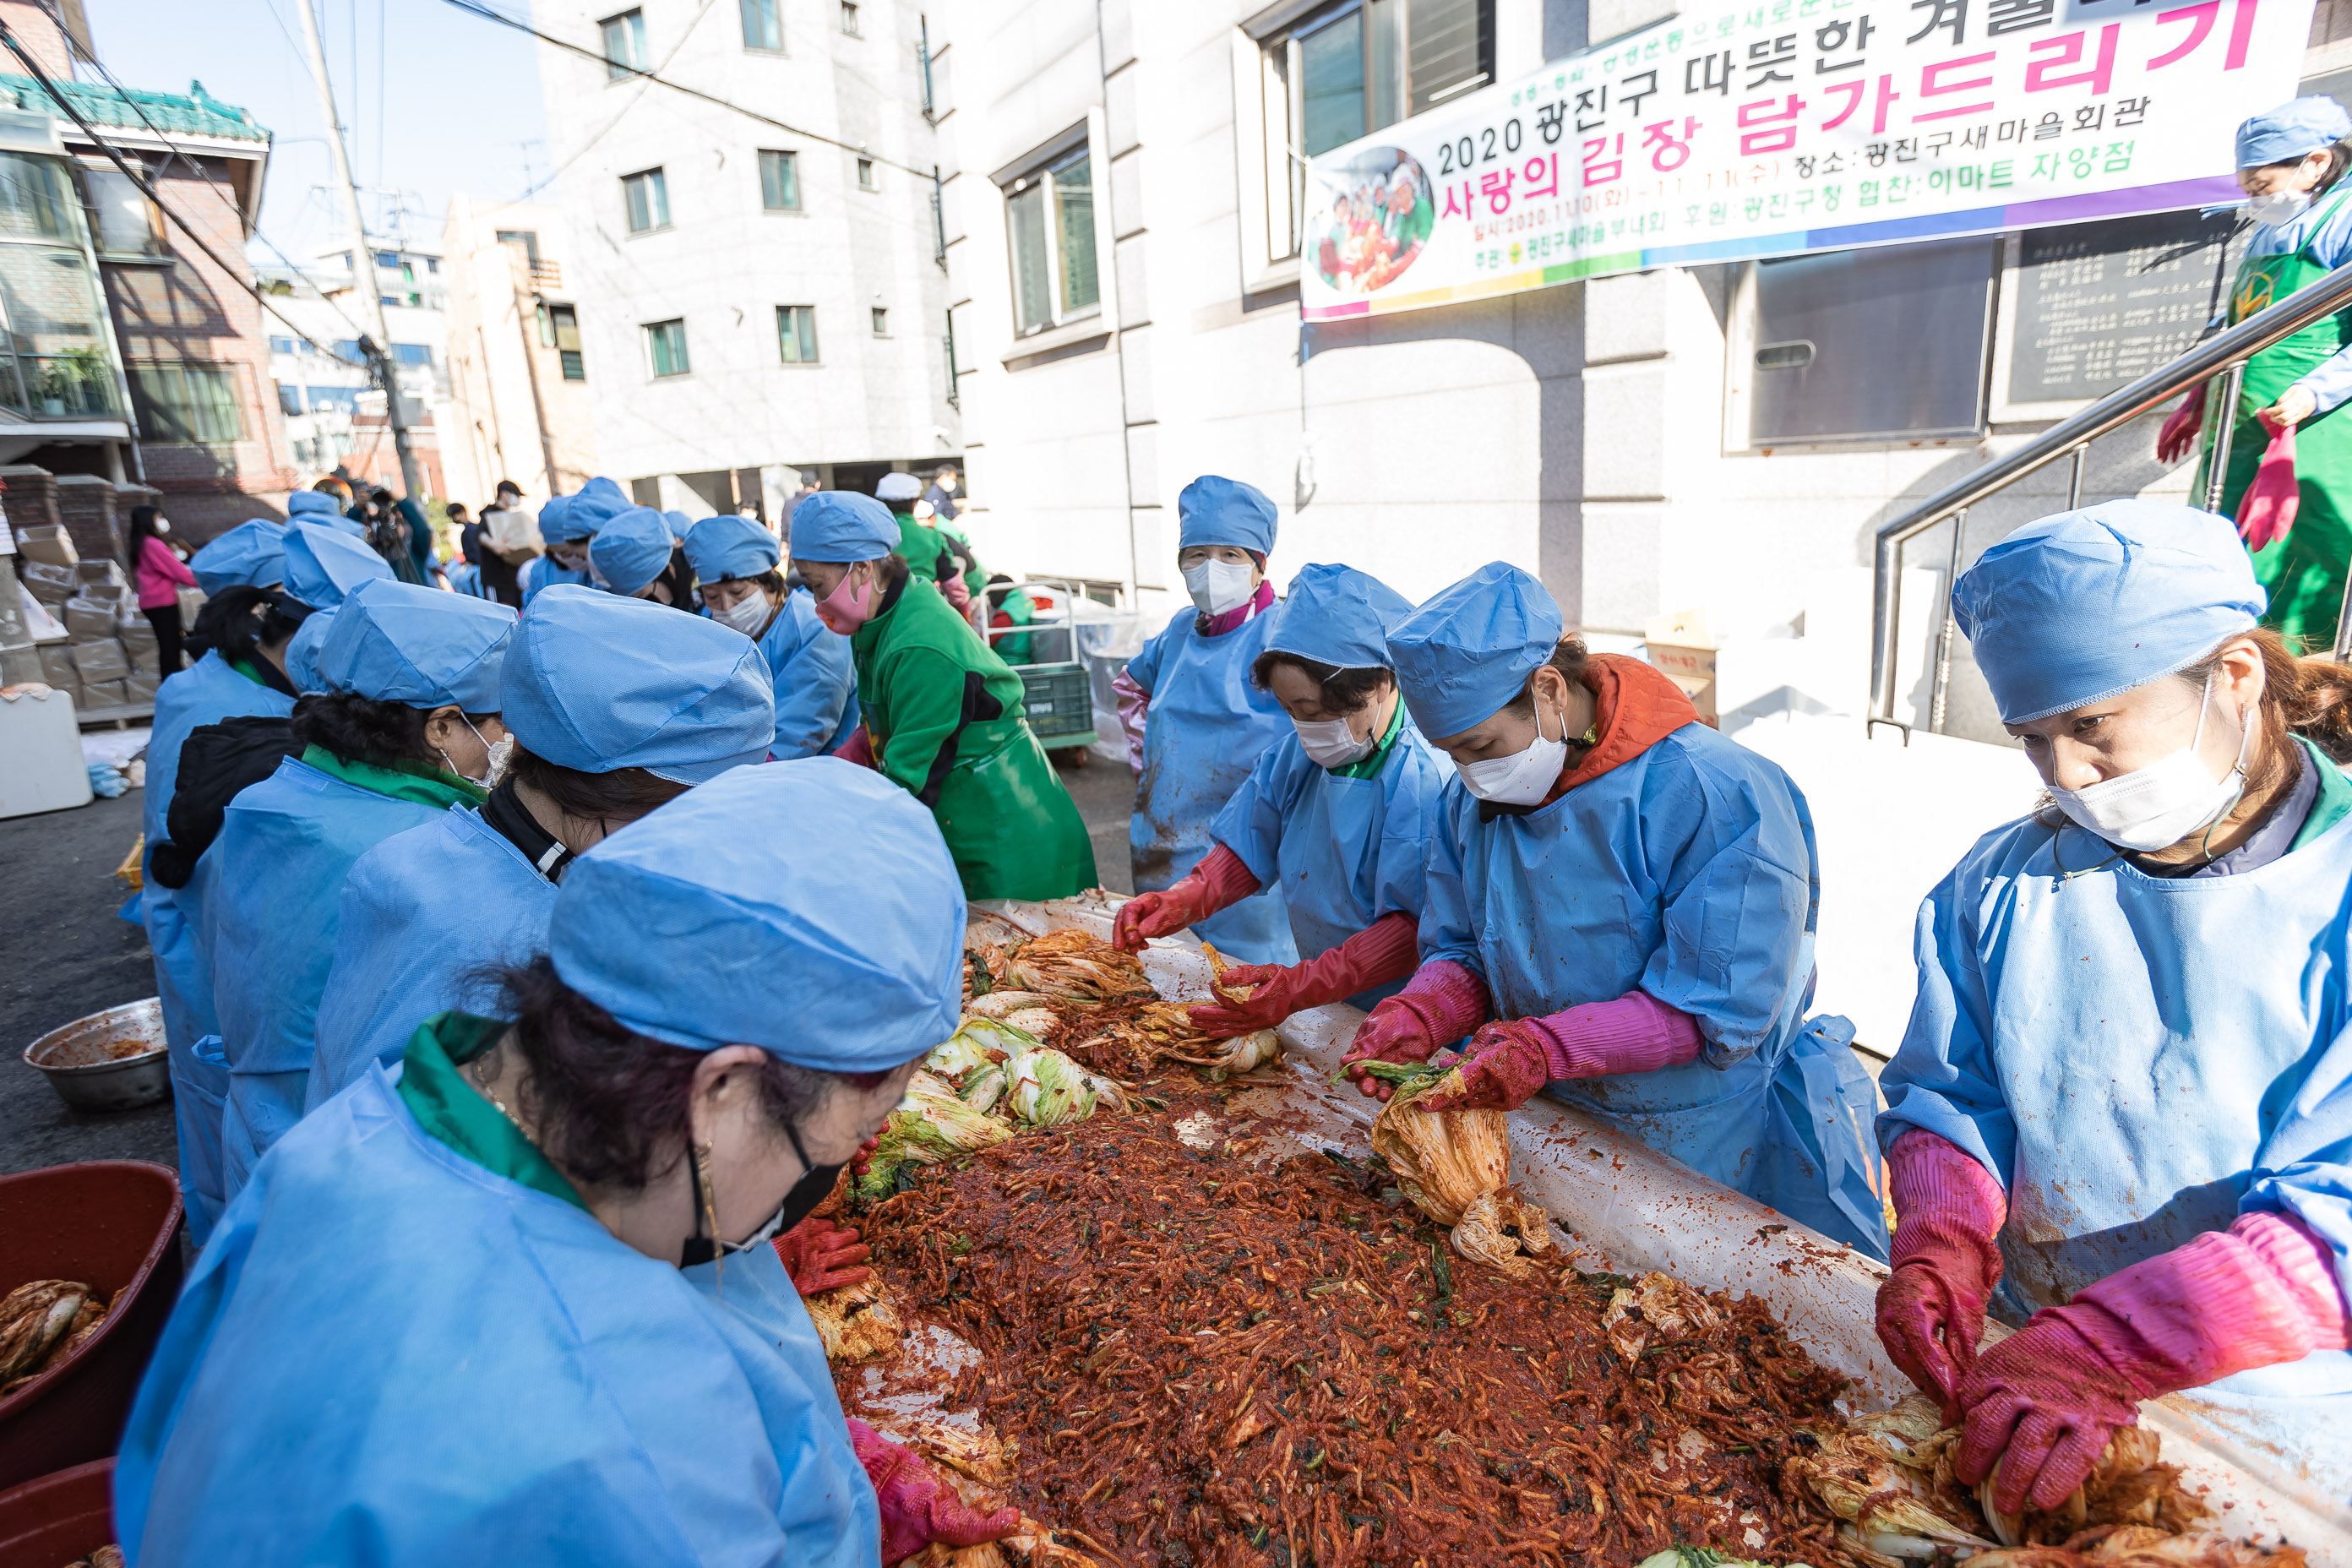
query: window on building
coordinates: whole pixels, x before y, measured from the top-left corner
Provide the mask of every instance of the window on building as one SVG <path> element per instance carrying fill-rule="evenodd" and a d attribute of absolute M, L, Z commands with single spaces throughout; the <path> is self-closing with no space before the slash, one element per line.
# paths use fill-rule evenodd
<path fill-rule="evenodd" d="M 365 356 L 357 339 L 348 340 L 337 340 L 331 345 L 334 357 L 352 364 L 365 364 Z"/>
<path fill-rule="evenodd" d="M 845 35 L 853 37 L 861 36 L 858 5 L 853 0 L 841 0 L 840 10 L 841 31 Z"/>
<path fill-rule="evenodd" d="M 1345 0 L 1261 41 L 1264 182 L 1270 259 L 1297 255 L 1305 209 L 1305 160 L 1430 109 L 1494 80 L 1494 0 Z"/>
<path fill-rule="evenodd" d="M 109 259 L 163 260 L 168 258 L 161 212 L 129 176 L 115 169 L 83 168 L 81 174 L 99 253 Z"/>
<path fill-rule="evenodd" d="M 398 251 L 379 251 L 374 254 L 374 260 L 377 266 L 388 268 L 396 268 L 402 267 L 402 258 Z"/>
<path fill-rule="evenodd" d="M 293 355 L 296 352 L 296 340 L 290 336 L 279 335 L 270 335 L 268 340 L 269 351 L 274 354 Z"/>
<path fill-rule="evenodd" d="M 762 150 L 758 154 L 762 205 L 767 211 L 798 211 L 802 205 L 795 153 L 785 151 Z"/>
<path fill-rule="evenodd" d="M 887 309 L 881 307 L 873 307 L 870 311 L 872 335 L 877 338 L 888 337 Z"/>
<path fill-rule="evenodd" d="M 428 367 L 433 363 L 433 353 L 430 345 L 395 342 L 393 346 L 393 357 L 399 363 L 411 366 Z"/>
<path fill-rule="evenodd" d="M 73 216 L 75 205 L 64 164 L 58 159 L 12 153 L 0 153 L 0 238 L 45 238 L 79 242 L 81 235 Z"/>
<path fill-rule="evenodd" d="M 220 446 L 243 440 L 245 428 L 235 367 L 190 362 L 132 362 L 128 368 L 144 438 L 151 441 Z"/>
<path fill-rule="evenodd" d="M 628 231 L 635 235 L 669 227 L 671 222 L 663 169 L 656 168 L 623 177 Z"/>
<path fill-rule="evenodd" d="M 388 308 L 395 308 L 400 307 L 409 302 L 405 297 L 392 295 L 382 295 L 380 299 L 380 303 Z"/>
<path fill-rule="evenodd" d="M 519 244 L 524 247 L 528 260 L 534 265 L 540 261 L 539 237 L 536 231 L 496 231 L 496 241 L 500 244 Z"/>
<path fill-rule="evenodd" d="M 604 19 L 599 24 L 608 79 L 619 79 L 649 68 L 643 12 L 639 9 L 633 9 Z"/>
<path fill-rule="evenodd" d="M 777 320 L 782 362 L 788 364 L 814 364 L 819 362 L 814 308 L 807 304 L 777 307 Z"/>
<path fill-rule="evenodd" d="M 690 373 L 686 330 L 682 319 L 646 324 L 643 328 L 652 375 L 656 378 L 681 376 Z"/>
<path fill-rule="evenodd" d="M 585 382 L 584 363 L 575 307 L 569 305 L 551 305 L 544 307 L 551 344 L 558 352 L 562 379 L 569 382 Z"/>
<path fill-rule="evenodd" d="M 856 162 L 856 182 L 861 188 L 871 190 L 876 188 L 876 166 L 873 159 L 860 156 Z"/>
<path fill-rule="evenodd" d="M 438 258 L 433 257 L 428 257 L 425 258 L 428 274 L 437 274 L 439 269 L 438 263 Z"/>
<path fill-rule="evenodd" d="M 1100 311 L 1089 151 L 1082 142 L 1077 147 L 1011 183 L 1006 194 L 1017 333 L 1025 336 Z"/>
<path fill-rule="evenodd" d="M 740 0 L 740 10 L 745 48 L 750 50 L 780 53 L 784 49 L 779 0 Z"/>

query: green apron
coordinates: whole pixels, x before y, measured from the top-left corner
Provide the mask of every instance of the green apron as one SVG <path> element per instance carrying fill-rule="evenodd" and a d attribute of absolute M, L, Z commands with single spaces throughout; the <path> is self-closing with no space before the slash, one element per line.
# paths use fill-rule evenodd
<path fill-rule="evenodd" d="M 2334 645 L 2352 549 L 2352 524 L 2344 493 L 2352 487 L 2352 405 L 2341 405 L 2303 421 L 2295 437 L 2300 502 L 2290 533 L 2253 554 L 2252 568 L 2270 596 L 2263 623 L 2307 648 L 2326 649 Z M 2270 433 L 2253 416 L 2352 341 L 2352 310 L 2317 321 L 2250 360 L 2244 368 L 2220 511 L 2233 518 L 2270 440 Z M 2331 270 L 2310 257 L 2306 247 L 2294 252 L 2243 260 L 2232 283 L 2227 320 L 2234 327 L 2270 304 L 2316 282 Z M 2201 458 L 2189 496 L 2200 504 L 2220 414 L 2209 406 Z M 2352 193 L 2347 191 L 2312 223 L 2311 233 L 2316 235 Z"/>
<path fill-rule="evenodd" d="M 1022 679 L 994 655 L 936 590 L 911 578 L 851 637 L 862 713 L 880 769 L 932 810 L 969 897 L 1040 900 L 1070 896 L 1097 885 L 1094 851 L 1084 820 L 1024 718 Z"/>

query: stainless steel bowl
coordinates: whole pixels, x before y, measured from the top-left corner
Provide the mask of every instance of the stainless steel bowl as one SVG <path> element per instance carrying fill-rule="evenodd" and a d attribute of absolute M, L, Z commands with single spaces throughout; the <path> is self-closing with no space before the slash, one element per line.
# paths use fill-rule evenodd
<path fill-rule="evenodd" d="M 26 1063 L 40 1070 L 67 1105 L 80 1110 L 108 1111 L 127 1110 L 160 1101 L 170 1093 L 170 1076 L 160 1000 L 149 998 L 93 1014 L 44 1035 L 23 1051 Z M 134 1041 L 139 1048 L 125 1052 L 124 1046 Z"/>

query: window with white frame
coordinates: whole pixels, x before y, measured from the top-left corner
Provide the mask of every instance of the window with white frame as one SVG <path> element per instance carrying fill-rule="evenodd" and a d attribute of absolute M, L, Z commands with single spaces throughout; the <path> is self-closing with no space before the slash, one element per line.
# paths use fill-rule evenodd
<path fill-rule="evenodd" d="M 781 360 L 785 364 L 816 364 L 819 361 L 814 307 L 808 305 L 788 305 L 776 308 Z"/>
<path fill-rule="evenodd" d="M 99 254 L 110 260 L 122 259 L 162 261 L 169 259 L 160 209 L 130 177 L 118 169 L 84 167 L 80 172 Z"/>
<path fill-rule="evenodd" d="M 763 209 L 767 211 L 799 211 L 802 206 L 796 153 L 787 151 L 761 150 L 757 153 Z"/>
<path fill-rule="evenodd" d="M 860 27 L 859 6 L 855 0 L 840 0 L 840 29 L 845 36 L 857 37 L 862 36 Z"/>
<path fill-rule="evenodd" d="M 860 156 L 856 161 L 856 174 L 857 185 L 862 189 L 872 190 L 877 188 L 876 165 L 874 159 Z"/>
<path fill-rule="evenodd" d="M 686 331 L 682 318 L 646 324 L 643 329 L 650 371 L 655 379 L 682 376 L 691 373 Z"/>
<path fill-rule="evenodd" d="M 781 14 L 781 0 L 738 0 L 745 49 L 758 52 L 781 53 L 784 50 Z"/>
<path fill-rule="evenodd" d="M 1494 0 L 1343 0 L 1339 4 L 1297 12 L 1257 37 L 1264 157 L 1262 179 L 1269 261 L 1298 255 L 1304 210 L 1306 160 L 1486 85 L 1494 79 Z"/>
<path fill-rule="evenodd" d="M 1004 186 L 1017 335 L 1027 336 L 1100 312 L 1090 148 L 1082 141 L 1077 146 L 1013 179 Z"/>
<path fill-rule="evenodd" d="M 887 308 L 877 306 L 870 309 L 872 336 L 878 338 L 889 337 L 888 323 L 888 312 Z"/>
<path fill-rule="evenodd" d="M 599 24 L 604 57 L 607 64 L 607 79 L 622 79 L 649 68 L 643 10 L 634 9 L 603 19 Z"/>
<path fill-rule="evenodd" d="M 667 198 L 666 179 L 662 169 L 656 168 L 624 176 L 622 180 L 628 231 L 633 235 L 667 228 L 670 225 L 670 214 Z"/>

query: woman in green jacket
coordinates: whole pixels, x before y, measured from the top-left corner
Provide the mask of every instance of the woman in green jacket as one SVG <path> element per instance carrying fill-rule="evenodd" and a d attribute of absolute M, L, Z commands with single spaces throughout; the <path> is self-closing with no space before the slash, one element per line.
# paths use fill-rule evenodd
<path fill-rule="evenodd" d="M 792 518 L 793 563 L 817 600 L 817 615 L 830 630 L 850 637 L 864 725 L 841 753 L 871 764 L 932 810 L 970 898 L 1048 899 L 1071 895 L 1097 885 L 1096 864 L 1086 826 L 1024 718 L 1022 681 L 937 592 L 913 591 L 906 561 L 893 552 L 900 536 L 898 520 L 877 500 L 850 492 L 824 491 L 803 500 Z"/>

